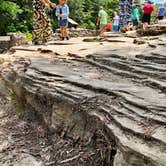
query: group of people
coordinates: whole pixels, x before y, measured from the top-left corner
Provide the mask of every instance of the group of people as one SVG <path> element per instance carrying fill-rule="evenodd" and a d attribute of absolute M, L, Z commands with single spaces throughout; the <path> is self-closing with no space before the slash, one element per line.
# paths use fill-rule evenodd
<path fill-rule="evenodd" d="M 69 12 L 69 8 L 67 4 L 67 0 L 59 0 L 59 5 L 57 5 L 49 0 L 34 0 L 32 1 L 34 12 L 34 22 L 33 39 L 33 43 L 36 44 L 42 44 L 47 42 L 50 40 L 53 33 L 52 27 L 51 25 L 51 21 L 47 14 L 47 13 L 51 8 L 56 9 L 55 15 L 57 16 L 58 23 L 60 27 L 61 35 L 61 39 L 64 40 L 69 40 L 69 36 L 67 31 L 68 21 Z"/>
<path fill-rule="evenodd" d="M 57 5 L 49 0 L 32 0 L 33 4 L 34 12 L 34 24 L 33 39 L 33 43 L 36 44 L 44 43 L 48 42 L 51 38 L 53 32 L 52 29 L 50 18 L 48 17 L 47 13 L 50 9 L 51 8 L 56 9 L 55 12 L 56 17 L 57 15 L 57 20 L 60 27 L 61 35 L 61 40 L 69 40 L 69 36 L 67 31 L 69 12 L 69 8 L 67 4 L 67 0 L 59 0 L 59 4 Z M 128 31 L 128 25 L 132 22 L 133 31 L 134 30 L 135 30 L 139 24 L 140 20 L 140 9 L 141 11 L 140 5 L 136 4 L 137 5 L 132 6 L 132 0 L 120 0 L 119 3 L 119 16 L 116 11 L 115 13 L 114 11 L 113 24 L 113 28 L 109 20 L 108 19 L 108 15 L 106 11 L 104 10 L 103 6 L 100 6 L 100 8 L 96 25 L 101 27 L 100 28 L 99 35 L 102 36 L 106 30 L 109 31 L 112 29 L 114 31 L 119 31 L 119 27 L 125 27 Z M 142 21 L 143 28 L 146 28 L 147 25 L 150 24 L 151 16 L 154 10 L 154 8 L 151 2 L 152 1 L 148 1 L 143 8 L 143 12 Z M 157 16 L 158 20 L 162 20 L 164 17 L 166 9 L 163 5 L 159 5 Z"/>
<path fill-rule="evenodd" d="M 119 31 L 120 27 L 125 27 L 127 31 L 128 30 L 131 28 L 130 24 L 132 24 L 132 29 L 135 30 L 136 30 L 138 26 L 140 21 L 142 20 L 142 25 L 144 30 L 150 23 L 151 19 L 151 15 L 154 11 L 154 8 L 151 1 L 147 1 L 142 10 L 143 14 L 141 19 L 141 12 L 140 14 L 141 8 L 142 7 L 138 4 L 136 4 L 132 5 L 132 0 L 125 0 L 119 2 L 120 5 L 119 14 L 118 16 L 117 12 L 114 12 L 113 23 L 113 28 L 108 20 L 108 15 L 103 8 L 101 6 L 98 14 L 97 24 L 96 25 L 98 26 L 100 21 L 100 36 L 104 36 L 103 35 L 105 31 L 110 31 L 111 29 L 114 31 Z M 157 20 L 161 20 L 164 18 L 166 10 L 166 8 L 161 4 L 158 9 L 157 16 Z"/>
<path fill-rule="evenodd" d="M 148 1 L 143 8 L 143 14 L 142 18 L 143 28 L 144 29 L 150 24 L 151 20 L 151 15 L 154 11 L 154 8 L 151 2 L 152 1 Z M 137 5 L 133 6 L 132 17 L 133 27 L 134 31 L 137 27 L 139 23 L 140 17 L 140 6 L 139 4 L 135 4 Z M 163 19 L 165 15 L 166 9 L 164 5 L 162 4 L 160 4 L 158 8 L 157 15 L 157 20 L 160 21 L 158 20 L 163 20 Z"/>
<path fill-rule="evenodd" d="M 108 15 L 104 9 L 103 10 L 103 6 L 100 6 L 100 11 L 99 9 L 98 17 L 96 25 L 97 26 L 101 25 L 100 26 L 99 35 L 102 37 L 105 31 L 111 31 L 111 29 L 114 31 L 119 31 L 119 24 L 120 18 L 117 13 L 118 12 L 114 12 L 113 23 L 113 28 L 109 20 L 108 19 Z"/>

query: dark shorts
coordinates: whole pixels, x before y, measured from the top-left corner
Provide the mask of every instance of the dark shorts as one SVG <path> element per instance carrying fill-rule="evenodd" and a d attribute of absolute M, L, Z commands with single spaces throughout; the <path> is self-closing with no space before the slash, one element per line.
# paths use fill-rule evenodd
<path fill-rule="evenodd" d="M 142 23 L 146 23 L 150 24 L 151 16 L 151 14 L 143 14 Z"/>
<path fill-rule="evenodd" d="M 62 19 L 64 20 L 58 20 L 58 23 L 60 27 L 67 27 L 68 25 L 68 20 L 66 19 Z"/>
<path fill-rule="evenodd" d="M 136 18 L 135 20 L 132 20 L 133 24 L 133 26 L 138 26 L 138 22 Z"/>
<path fill-rule="evenodd" d="M 163 20 L 164 16 L 158 16 L 158 18 L 157 16 L 158 20 Z"/>

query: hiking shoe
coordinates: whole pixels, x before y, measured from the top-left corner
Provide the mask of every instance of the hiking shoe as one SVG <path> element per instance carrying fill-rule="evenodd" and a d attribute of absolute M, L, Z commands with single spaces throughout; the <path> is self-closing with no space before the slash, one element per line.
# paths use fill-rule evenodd
<path fill-rule="evenodd" d="M 65 39 L 65 37 L 61 37 L 61 41 L 64 41 Z"/>
<path fill-rule="evenodd" d="M 69 37 L 67 35 L 66 40 L 69 40 Z"/>

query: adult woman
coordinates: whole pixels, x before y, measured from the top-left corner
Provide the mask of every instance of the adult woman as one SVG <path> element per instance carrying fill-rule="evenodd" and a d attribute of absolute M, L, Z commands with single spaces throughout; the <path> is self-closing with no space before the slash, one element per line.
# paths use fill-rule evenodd
<path fill-rule="evenodd" d="M 33 43 L 35 44 L 39 44 L 48 42 L 51 37 L 52 33 L 52 28 L 51 24 L 50 19 L 47 15 L 46 13 L 47 9 L 49 9 L 51 7 L 55 8 L 56 4 L 49 1 L 51 0 L 32 0 L 33 7 L 34 11 L 34 24 L 33 39 Z"/>
<path fill-rule="evenodd" d="M 128 25 L 132 22 L 131 18 L 132 8 L 132 0 L 120 0 L 119 3 L 119 7 L 120 21 L 120 26 L 122 27 L 126 27 L 124 28 L 128 29 Z"/>

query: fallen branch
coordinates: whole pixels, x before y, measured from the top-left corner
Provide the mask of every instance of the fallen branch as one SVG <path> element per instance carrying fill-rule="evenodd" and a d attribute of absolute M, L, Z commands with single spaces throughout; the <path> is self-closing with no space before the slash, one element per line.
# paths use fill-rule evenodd
<path fill-rule="evenodd" d="M 75 156 L 74 157 L 63 160 L 58 164 L 62 164 L 70 162 L 80 157 L 80 154 L 79 154 Z"/>

